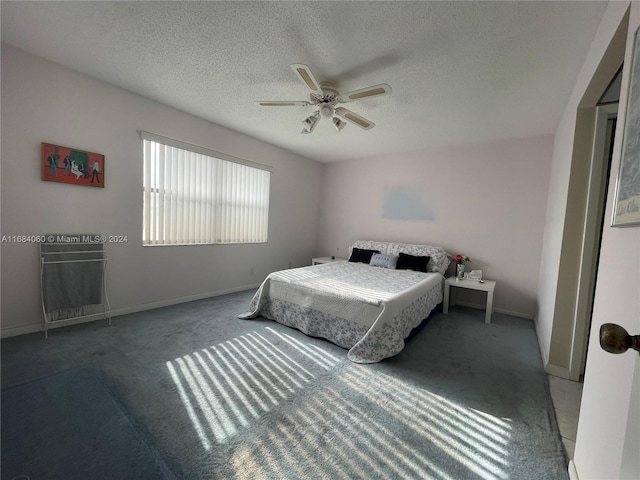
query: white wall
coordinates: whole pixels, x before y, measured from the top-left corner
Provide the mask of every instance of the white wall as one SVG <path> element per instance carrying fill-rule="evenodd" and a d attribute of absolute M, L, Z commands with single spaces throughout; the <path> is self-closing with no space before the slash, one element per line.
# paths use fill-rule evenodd
<path fill-rule="evenodd" d="M 576 443 L 574 462 L 580 479 L 640 479 L 640 357 L 633 351 L 618 355 L 607 354 L 599 347 L 599 331 L 601 324 L 610 322 L 618 323 L 627 329 L 630 334 L 640 334 L 640 227 L 626 228 L 614 228 L 607 225 L 604 229 L 585 377 Z M 632 2 L 630 15 L 617 130 L 615 141 L 611 177 L 608 189 L 608 200 L 606 222 L 610 220 L 621 151 L 631 60 L 631 47 L 634 35 L 640 24 L 640 3 Z M 620 22 L 629 4 L 612 2 L 609 6 L 594 44 L 607 43 Z M 593 50 L 585 63 L 598 63 L 600 59 Z M 557 137 L 557 143 L 570 141 L 570 136 Z"/>
<path fill-rule="evenodd" d="M 458 147 L 328 164 L 325 169 L 319 235 L 319 254 L 348 256 L 347 247 L 357 239 L 368 239 L 444 246 L 451 254 L 463 253 L 472 258 L 468 268 L 482 269 L 486 278 L 498 280 L 494 303 L 496 310 L 529 317 L 535 316 L 537 309 L 536 295 L 552 148 L 552 136 L 530 138 Z M 404 220 L 384 218 L 390 189 L 398 187 L 414 195 L 415 202 L 421 205 L 429 220 Z M 485 297 L 479 292 L 461 292 L 458 299 L 484 306 Z"/>
<path fill-rule="evenodd" d="M 309 263 L 316 250 L 321 164 L 149 100 L 3 44 L 2 49 L 2 132 L 1 195 L 2 235 L 34 235 L 50 233 L 94 233 L 128 235 L 129 243 L 109 245 L 108 280 L 111 306 L 120 313 L 170 302 L 241 289 L 259 283 L 270 271 Z M 142 151 L 138 128 L 273 166 L 270 206 L 269 242 L 265 244 L 156 247 L 142 247 Z M 38 330 L 42 324 L 40 302 L 37 245 L 2 243 L 2 335 Z M 40 181 L 40 142 L 52 143 L 105 154 L 105 189 Z"/>

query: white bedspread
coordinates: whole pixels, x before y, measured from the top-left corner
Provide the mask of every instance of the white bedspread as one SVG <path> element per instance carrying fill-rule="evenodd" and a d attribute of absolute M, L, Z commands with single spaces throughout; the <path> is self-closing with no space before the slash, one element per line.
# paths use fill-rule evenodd
<path fill-rule="evenodd" d="M 443 299 L 443 276 L 438 273 L 426 273 L 403 270 L 391 270 L 358 263 L 337 262 L 326 264 L 280 271 L 270 274 L 262 284 L 251 302 L 249 311 L 238 318 L 247 319 L 261 316 L 300 330 L 308 335 L 325 338 L 342 347 L 349 349 L 348 358 L 357 363 L 373 363 L 397 354 L 404 348 L 404 340 L 410 333 Z"/>

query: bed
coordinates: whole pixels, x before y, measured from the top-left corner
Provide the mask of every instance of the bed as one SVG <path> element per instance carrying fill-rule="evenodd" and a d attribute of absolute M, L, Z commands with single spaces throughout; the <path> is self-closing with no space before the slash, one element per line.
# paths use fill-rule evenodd
<path fill-rule="evenodd" d="M 404 348 L 405 340 L 414 328 L 418 326 L 443 299 L 444 274 L 450 262 L 448 253 L 440 247 L 365 241 L 358 241 L 350 247 L 350 257 L 353 261 L 361 251 L 379 252 L 379 256 L 371 254 L 371 262 L 360 261 L 336 262 L 275 272 L 270 274 L 261 285 L 250 303 L 249 311 L 240 315 L 240 319 L 252 319 L 260 316 L 297 329 L 310 336 L 324 338 L 341 347 L 348 349 L 348 359 L 358 363 L 374 363 L 397 354 Z M 424 264 L 420 271 L 373 266 L 381 257 L 394 258 L 419 258 Z"/>

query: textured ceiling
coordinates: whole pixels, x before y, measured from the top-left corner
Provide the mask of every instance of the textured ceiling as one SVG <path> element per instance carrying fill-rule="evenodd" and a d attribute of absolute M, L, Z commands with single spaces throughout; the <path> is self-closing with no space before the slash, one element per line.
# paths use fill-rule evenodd
<path fill-rule="evenodd" d="M 134 2 L 0 2 L 2 41 L 144 96 L 319 161 L 335 161 L 459 144 L 553 133 L 605 9 L 606 2 Z M 338 134 L 325 118 L 311 135 L 301 135 L 302 120 L 313 112 L 313 107 L 259 107 L 255 100 L 309 100 L 307 90 L 288 65 L 299 62 L 309 65 L 318 81 L 330 81 L 343 92 L 385 82 L 393 87 L 392 95 L 353 102 L 345 106 L 377 124 L 368 132 L 350 124 Z"/>

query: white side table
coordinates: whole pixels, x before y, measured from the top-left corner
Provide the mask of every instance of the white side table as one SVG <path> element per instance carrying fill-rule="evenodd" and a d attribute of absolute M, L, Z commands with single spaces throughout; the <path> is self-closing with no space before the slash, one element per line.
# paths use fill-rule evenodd
<path fill-rule="evenodd" d="M 496 281 L 486 280 L 482 283 L 475 280 L 458 280 L 454 277 L 448 277 L 445 282 L 443 309 L 443 314 L 448 314 L 450 294 L 450 288 L 452 287 L 483 291 L 487 292 L 487 297 L 485 319 L 485 323 L 491 323 L 491 317 L 493 309 L 493 295 L 496 283 Z M 452 297 L 452 305 L 455 305 L 455 291 Z"/>
<path fill-rule="evenodd" d="M 328 257 L 317 257 L 312 259 L 312 265 L 316 265 L 321 264 L 336 262 L 345 262 L 348 260 L 344 258 L 334 257 L 336 258 Z"/>

